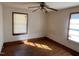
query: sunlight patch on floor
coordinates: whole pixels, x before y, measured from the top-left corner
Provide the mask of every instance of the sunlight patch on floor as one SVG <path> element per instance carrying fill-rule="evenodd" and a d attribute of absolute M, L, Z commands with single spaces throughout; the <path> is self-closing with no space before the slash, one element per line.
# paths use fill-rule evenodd
<path fill-rule="evenodd" d="M 43 49 L 52 50 L 50 47 L 44 44 L 35 43 L 26 41 L 23 41 L 24 44 L 29 45 L 35 47 L 42 48 Z"/>
<path fill-rule="evenodd" d="M 34 46 L 35 48 L 35 44 L 31 42 L 25 41 L 23 41 L 24 44 Z"/>

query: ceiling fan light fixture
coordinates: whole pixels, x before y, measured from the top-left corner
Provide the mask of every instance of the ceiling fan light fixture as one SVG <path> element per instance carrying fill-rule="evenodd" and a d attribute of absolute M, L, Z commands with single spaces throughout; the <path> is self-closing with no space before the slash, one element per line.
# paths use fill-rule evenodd
<path fill-rule="evenodd" d="M 57 9 L 51 8 L 46 5 L 45 2 L 40 2 L 40 6 L 28 7 L 31 8 L 39 8 L 32 11 L 33 12 L 34 12 L 40 9 L 41 10 L 45 13 L 49 13 L 48 12 L 47 8 L 48 9 L 55 11 L 59 11 Z"/>

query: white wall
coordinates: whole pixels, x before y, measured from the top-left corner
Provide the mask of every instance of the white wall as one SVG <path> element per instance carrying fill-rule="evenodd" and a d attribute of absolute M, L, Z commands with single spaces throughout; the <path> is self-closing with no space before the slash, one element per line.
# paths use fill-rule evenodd
<path fill-rule="evenodd" d="M 1 3 L 0 4 L 0 53 L 2 48 L 3 42 L 3 9 Z"/>
<path fill-rule="evenodd" d="M 20 40 L 32 38 L 44 37 L 45 35 L 45 21 L 44 14 L 39 11 L 38 11 L 34 13 L 29 13 L 28 18 L 28 34 L 24 35 L 13 36 L 12 33 L 12 12 L 18 12 L 25 13 L 29 12 L 25 10 L 27 9 L 22 9 L 12 8 L 6 7 L 4 6 L 3 10 L 4 22 L 3 20 L 4 24 L 4 38 L 5 42 L 15 41 Z"/>
<path fill-rule="evenodd" d="M 49 37 L 49 38 L 58 42 L 70 48 L 79 52 L 79 43 L 73 42 L 69 40 L 67 40 L 67 36 L 68 24 L 69 18 L 69 14 L 73 12 L 79 12 L 79 7 L 74 7 L 76 8 L 65 9 L 67 10 L 61 10 L 57 12 L 52 13 L 54 12 L 52 12 L 48 13 L 47 18 L 48 16 L 48 26 L 47 37 Z"/>
<path fill-rule="evenodd" d="M 47 14 L 47 18 L 45 19 L 44 17 L 46 16 L 44 15 L 39 11 L 38 11 L 35 13 L 31 13 L 27 16 L 29 16 L 28 19 L 28 34 L 26 35 L 13 36 L 12 33 L 12 12 L 19 12 L 26 13 L 28 12 L 24 9 L 20 9 L 14 8 L 4 7 L 3 10 L 3 14 L 4 18 L 3 16 L 4 21 L 3 19 L 4 27 L 3 25 L 4 29 L 4 38 L 5 40 L 3 41 L 7 42 L 21 40 L 25 39 L 34 38 L 42 37 L 46 36 L 46 33 L 48 38 L 49 36 L 49 38 L 58 42 L 70 48 L 79 52 L 79 43 L 77 43 L 67 40 L 67 31 L 68 27 L 69 15 L 71 12 L 79 12 L 79 7 L 67 9 L 65 10 L 61 10 L 57 12 L 51 12 Z"/>

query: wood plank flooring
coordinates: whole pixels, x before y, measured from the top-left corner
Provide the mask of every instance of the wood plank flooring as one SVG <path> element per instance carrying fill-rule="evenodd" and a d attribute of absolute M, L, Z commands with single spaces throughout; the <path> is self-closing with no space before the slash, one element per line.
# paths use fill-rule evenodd
<path fill-rule="evenodd" d="M 12 44 L 5 44 L 2 52 L 4 52 L 5 56 L 71 56 L 72 54 L 65 49 L 64 49 L 55 43 L 51 40 L 47 38 L 39 38 L 37 39 L 32 39 L 23 41 L 17 44 L 18 43 Z"/>

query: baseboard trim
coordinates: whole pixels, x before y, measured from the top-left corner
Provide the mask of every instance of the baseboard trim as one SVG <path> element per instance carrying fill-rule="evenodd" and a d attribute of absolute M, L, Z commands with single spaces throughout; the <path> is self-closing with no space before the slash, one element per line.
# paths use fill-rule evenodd
<path fill-rule="evenodd" d="M 68 51 L 69 52 L 74 56 L 79 56 L 79 52 L 76 51 L 47 37 L 34 38 L 30 39 L 31 41 L 32 39 L 40 39 L 40 38 L 45 38 L 51 40 L 52 43 L 55 43 L 55 44 Z M 8 46 L 11 46 L 11 45 L 23 44 L 23 42 L 24 40 L 20 40 L 20 41 L 6 42 L 3 44 L 3 48 L 8 45 Z M 28 39 L 29 40 L 29 39 Z"/>
<path fill-rule="evenodd" d="M 47 37 L 49 39 L 52 41 L 54 42 L 52 43 L 55 43 L 62 48 L 67 50 L 69 52 L 74 56 L 79 56 L 79 52 L 76 51 L 64 45 L 59 43 L 60 42 L 56 42 L 56 41 L 51 39 Z"/>

